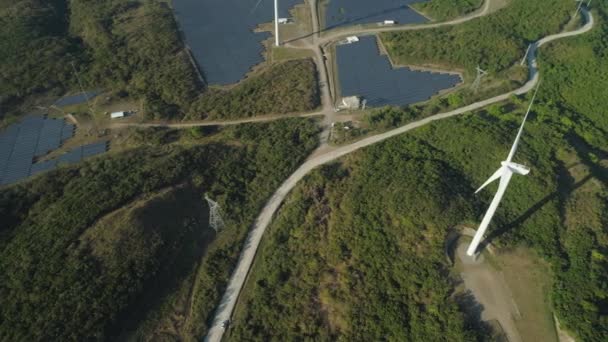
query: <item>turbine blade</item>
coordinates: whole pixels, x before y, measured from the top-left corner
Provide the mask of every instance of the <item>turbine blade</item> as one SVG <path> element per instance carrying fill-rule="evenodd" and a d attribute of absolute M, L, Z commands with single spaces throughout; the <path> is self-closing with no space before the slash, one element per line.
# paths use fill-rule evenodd
<path fill-rule="evenodd" d="M 479 192 L 488 185 L 495 181 L 503 176 L 504 172 L 504 167 L 501 167 L 478 189 L 477 189 L 475 193 L 477 193 Z"/>
<path fill-rule="evenodd" d="M 467 255 L 472 256 L 474 255 L 492 219 L 497 208 L 500 203 L 510 181 L 512 174 L 508 169 L 507 171 L 503 176 L 500 181 L 499 187 L 478 229 L 467 251 Z"/>
<path fill-rule="evenodd" d="M 507 160 L 506 160 L 508 163 L 511 162 L 516 152 L 521 136 L 523 132 L 524 126 L 531 110 L 535 100 L 540 84 L 540 81 L 537 86 L 533 96 L 523 120 L 517 135 L 513 145 L 508 156 Z"/>

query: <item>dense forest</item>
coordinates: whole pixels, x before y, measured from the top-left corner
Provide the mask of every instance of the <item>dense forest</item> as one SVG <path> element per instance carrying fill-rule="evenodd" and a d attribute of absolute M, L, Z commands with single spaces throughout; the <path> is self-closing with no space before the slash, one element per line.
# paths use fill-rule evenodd
<path fill-rule="evenodd" d="M 35 0 L 20 0 L 12 3 L 6 1 L 0 9 L 1 26 L 0 89 L 3 94 L 2 103 L 5 111 L 31 95 L 49 94 L 60 95 L 69 90 L 78 89 L 73 63 L 86 88 L 125 91 L 132 96 L 145 98 L 148 112 L 162 116 L 172 116 L 187 108 L 191 100 L 202 89 L 181 42 L 171 9 L 163 2 L 155 0 L 141 1 L 107 0 L 100 1 L 82 0 L 55 0 L 50 2 Z"/>
<path fill-rule="evenodd" d="M 279 114 L 310 111 L 320 106 L 320 97 L 317 85 L 317 73 L 315 63 L 310 59 L 301 59 L 279 63 L 272 67 L 261 71 L 259 75 L 248 78 L 229 90 L 212 89 L 201 95 L 193 104 L 186 119 L 225 119 L 254 116 L 264 114 Z"/>
<path fill-rule="evenodd" d="M 133 138 L 141 147 L 53 171 L 27 182 L 2 189 L 0 195 L 0 336 L 2 340 L 93 340 L 135 336 L 144 339 L 163 336 L 164 326 L 180 314 L 182 319 L 173 330 L 176 338 L 201 338 L 237 258 L 244 236 L 267 197 L 310 152 L 316 145 L 318 131 L 313 120 L 288 119 L 267 124 L 233 127 L 214 133 L 196 129 L 180 131 L 154 130 L 138 131 Z M 207 205 L 203 198 L 205 192 L 222 206 L 226 227 L 217 234 L 207 226 Z M 184 288 L 188 306 L 179 310 Z"/>
<path fill-rule="evenodd" d="M 454 283 L 450 281 L 443 251 L 445 238 L 450 229 L 460 224 L 475 226 L 493 195 L 494 186 L 476 196 L 473 191 L 493 173 L 507 154 L 523 114 L 523 109 L 497 114 L 487 111 L 439 122 L 356 153 L 337 164 L 327 166 L 309 176 L 289 197 L 270 228 L 240 304 L 231 337 L 236 340 L 267 340 L 275 336 L 280 340 L 307 338 L 318 340 L 463 340 L 472 337 L 475 324 L 466 320 L 453 293 Z M 516 161 L 533 167 L 530 176 L 514 178 L 492 224 L 489 239 L 497 246 L 505 248 L 521 244 L 531 247 L 551 263 L 554 275 L 553 306 L 568 330 L 583 341 L 604 341 L 608 336 L 607 278 L 608 234 L 605 229 L 608 223 L 608 154 L 592 148 L 569 131 L 560 131 L 546 123 L 545 117 L 553 114 L 540 104 L 528 124 Z M 525 99 L 518 99 L 517 108 L 524 108 Z"/>
<path fill-rule="evenodd" d="M 229 340 L 289 341 L 298 340 L 333 341 L 474 341 L 480 332 L 467 322 L 452 293 L 454 284 L 443 251 L 444 238 L 451 225 L 472 216 L 474 206 L 470 200 L 471 187 L 465 176 L 442 160 L 444 154 L 419 140 L 400 138 L 364 150 L 348 158 L 345 165 L 333 164 L 311 174 L 289 197 L 268 231 L 235 317 Z"/>
<path fill-rule="evenodd" d="M 431 0 L 412 4 L 411 6 L 415 9 L 420 11 L 434 20 L 441 21 L 462 16 L 479 8 L 483 4 L 485 0 Z"/>

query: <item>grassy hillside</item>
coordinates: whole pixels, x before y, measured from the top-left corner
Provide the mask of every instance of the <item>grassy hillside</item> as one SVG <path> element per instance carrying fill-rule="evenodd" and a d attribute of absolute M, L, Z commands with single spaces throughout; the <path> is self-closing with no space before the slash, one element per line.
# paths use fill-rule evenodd
<path fill-rule="evenodd" d="M 27 182 L 0 190 L 0 214 L 3 219 L 0 238 L 0 340 L 59 340 L 114 339 L 118 336 L 137 336 L 142 339 L 166 337 L 165 323 L 169 321 L 174 323 L 171 335 L 175 338 L 201 338 L 205 332 L 208 320 L 225 286 L 248 228 L 269 195 L 317 144 L 317 129 L 313 121 L 292 119 L 266 124 L 230 128 L 206 139 L 207 143 L 196 143 L 195 130 L 172 133 L 148 131 L 141 134 L 148 145 L 130 151 L 98 158 L 71 167 L 59 169 Z M 207 193 L 221 204 L 227 227 L 217 235 L 206 226 L 207 214 L 203 193 Z M 186 309 L 179 308 L 184 287 L 186 290 Z M 188 147 L 172 143 L 176 138 L 189 140 Z"/>

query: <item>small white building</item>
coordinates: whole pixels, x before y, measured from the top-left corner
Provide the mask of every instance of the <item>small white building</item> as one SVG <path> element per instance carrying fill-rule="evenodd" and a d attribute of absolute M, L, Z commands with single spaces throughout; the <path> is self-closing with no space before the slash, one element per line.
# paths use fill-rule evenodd
<path fill-rule="evenodd" d="M 361 106 L 361 98 L 357 96 L 351 96 L 347 97 L 342 97 L 342 102 L 340 106 L 341 109 L 359 109 Z"/>
<path fill-rule="evenodd" d="M 356 36 L 350 36 L 345 38 L 347 39 L 345 40 L 347 44 L 349 44 L 359 42 L 359 38 Z"/>
<path fill-rule="evenodd" d="M 288 24 L 290 22 L 289 18 L 279 18 L 278 20 L 278 24 Z"/>
<path fill-rule="evenodd" d="M 127 114 L 127 112 L 122 111 L 120 112 L 115 112 L 111 113 L 111 119 L 124 118 Z"/>
<path fill-rule="evenodd" d="M 396 21 L 394 20 L 384 20 L 383 25 L 395 25 L 396 23 Z"/>

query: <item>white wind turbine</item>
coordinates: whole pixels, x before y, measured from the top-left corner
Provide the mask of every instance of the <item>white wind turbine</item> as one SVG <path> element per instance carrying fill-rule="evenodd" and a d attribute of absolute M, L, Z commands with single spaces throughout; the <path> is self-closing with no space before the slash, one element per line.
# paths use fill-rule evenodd
<path fill-rule="evenodd" d="M 500 180 L 498 189 L 480 225 L 469 247 L 466 252 L 468 256 L 474 256 L 477 249 L 500 202 L 507 188 L 513 174 L 527 175 L 530 171 L 530 169 L 523 165 L 512 162 L 513 157 L 516 152 L 523 130 L 526 121 L 536 97 L 538 90 L 538 85 L 537 87 L 519 130 L 514 143 L 506 160 L 500 163 L 502 166 L 474 193 L 477 193 L 491 183 L 500 178 Z"/>
<path fill-rule="evenodd" d="M 279 36 L 279 15 L 278 4 L 278 0 L 274 0 L 274 15 L 275 35 L 275 45 L 278 47 L 280 45 Z"/>

